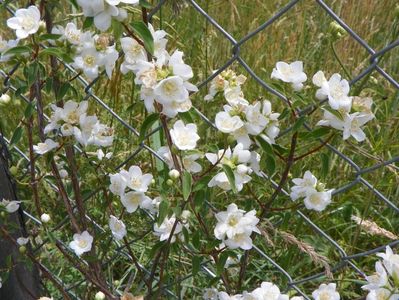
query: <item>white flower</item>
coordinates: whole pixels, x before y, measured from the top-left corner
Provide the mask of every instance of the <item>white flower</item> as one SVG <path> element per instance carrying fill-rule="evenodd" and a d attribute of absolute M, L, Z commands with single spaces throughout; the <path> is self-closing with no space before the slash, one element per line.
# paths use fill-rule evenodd
<path fill-rule="evenodd" d="M 23 246 L 29 243 L 30 239 L 29 241 L 29 238 L 22 237 L 18 237 L 16 241 L 18 245 Z"/>
<path fill-rule="evenodd" d="M 47 223 L 51 221 L 51 218 L 49 214 L 43 213 L 40 218 L 42 223 Z"/>
<path fill-rule="evenodd" d="M 148 62 L 143 60 L 139 60 L 134 66 L 133 70 L 136 74 L 135 79 L 135 83 L 139 85 L 142 85 L 147 88 L 151 88 L 151 91 L 157 83 L 157 73 L 155 64 L 152 62 Z M 126 66 L 127 68 L 131 68 L 130 66 Z"/>
<path fill-rule="evenodd" d="M 141 208 L 146 210 L 149 212 L 154 215 L 154 214 L 158 213 L 159 209 L 159 206 L 162 200 L 162 198 L 160 197 L 155 197 L 154 199 L 148 198 L 150 197 L 145 197 L 145 199 L 141 202 L 140 206 Z"/>
<path fill-rule="evenodd" d="M 376 255 L 382 258 L 383 258 L 383 264 L 387 271 L 389 275 L 396 277 L 399 279 L 399 254 L 394 254 L 390 246 L 386 246 L 386 253 L 379 253 Z"/>
<path fill-rule="evenodd" d="M 111 174 L 109 175 L 111 184 L 110 183 L 109 189 L 112 193 L 119 196 L 123 195 L 127 186 L 127 180 L 124 176 L 119 173 L 115 173 L 117 174 Z"/>
<path fill-rule="evenodd" d="M 122 240 L 127 233 L 125 224 L 120 220 L 115 217 L 116 216 L 111 215 L 110 218 L 109 223 L 109 227 L 111 230 L 113 235 L 116 240 Z"/>
<path fill-rule="evenodd" d="M 114 132 L 112 128 L 98 122 L 96 122 L 92 128 L 91 133 L 91 137 L 89 141 L 90 144 L 93 144 L 97 146 L 104 147 L 108 147 L 112 145 L 114 137 Z"/>
<path fill-rule="evenodd" d="M 173 129 L 170 129 L 170 133 L 173 143 L 178 149 L 183 150 L 192 150 L 196 148 L 197 141 L 201 138 L 199 136 L 197 133 L 197 127 L 195 124 L 191 123 L 186 125 L 180 120 L 179 120 L 174 124 Z"/>
<path fill-rule="evenodd" d="M 92 247 L 93 237 L 86 231 L 85 231 L 80 234 L 77 233 L 73 235 L 73 239 L 74 240 L 69 243 L 69 247 L 74 251 L 77 256 L 79 256 L 86 252 L 90 251 Z"/>
<path fill-rule="evenodd" d="M 223 164 L 230 165 L 228 166 L 232 167 L 235 179 L 235 183 L 237 191 L 241 191 L 243 189 L 243 185 L 251 180 L 251 176 L 247 175 L 252 173 L 252 169 L 248 165 L 251 159 L 251 151 L 244 149 L 244 144 L 239 143 L 234 147 L 233 153 L 230 148 L 223 150 L 219 150 L 217 154 L 211 153 L 206 153 L 206 157 L 213 165 L 218 164 L 218 167 L 222 167 Z M 225 190 L 230 190 L 231 187 L 226 174 L 224 172 L 220 172 L 212 178 L 208 185 L 209 187 L 218 186 Z"/>
<path fill-rule="evenodd" d="M 192 69 L 189 65 L 185 64 L 182 58 L 184 54 L 180 51 L 176 50 L 175 51 L 171 56 L 168 63 L 171 68 L 172 68 L 173 74 L 180 77 L 185 81 L 189 80 L 193 77 L 193 73 Z"/>
<path fill-rule="evenodd" d="M 113 70 L 115 66 L 116 62 L 119 57 L 119 53 L 118 52 L 115 48 L 115 45 L 107 47 L 107 48 L 102 54 L 101 58 L 100 65 L 103 65 L 105 68 L 107 76 L 111 79 Z"/>
<path fill-rule="evenodd" d="M 137 42 L 137 41 L 130 37 L 124 37 L 120 39 L 121 43 L 122 49 L 125 55 L 124 57 L 124 61 L 121 66 L 121 72 L 124 74 L 135 68 L 135 65 L 138 61 L 143 60 L 147 60 L 147 56 L 144 47 Z"/>
<path fill-rule="evenodd" d="M 271 77 L 277 79 L 281 80 L 287 83 L 291 83 L 294 90 L 298 91 L 303 88 L 303 82 L 307 81 L 307 77 L 303 70 L 303 61 L 296 61 L 290 64 L 283 62 L 277 62 L 275 67 L 272 72 Z"/>
<path fill-rule="evenodd" d="M 315 300 L 340 300 L 340 296 L 338 292 L 336 290 L 336 285 L 335 283 L 331 283 L 327 285 L 325 284 L 321 284 L 317 290 L 313 291 L 312 296 L 314 299 Z"/>
<path fill-rule="evenodd" d="M 202 167 L 198 162 L 197 164 L 196 160 L 202 157 L 201 156 L 200 154 L 189 154 L 191 155 L 187 155 L 182 158 L 182 163 L 185 170 L 193 174 L 198 173 L 202 171 Z"/>
<path fill-rule="evenodd" d="M 153 201 L 147 196 L 144 193 L 140 192 L 131 191 L 121 196 L 121 201 L 123 205 L 128 213 L 132 213 L 136 211 L 138 207 L 142 207 L 144 202 L 145 206 L 146 206 Z"/>
<path fill-rule="evenodd" d="M 317 183 L 317 179 L 308 169 L 305 173 L 303 178 L 296 178 L 292 179 L 292 181 L 295 185 L 291 188 L 291 193 L 290 195 L 292 200 L 296 200 L 300 198 L 305 197 L 309 191 L 312 192 L 316 187 Z"/>
<path fill-rule="evenodd" d="M 227 112 L 223 111 L 217 113 L 215 119 L 215 124 L 218 130 L 219 130 L 224 133 L 232 133 L 236 131 L 241 128 L 244 124 L 244 123 L 239 116 L 232 116 Z"/>
<path fill-rule="evenodd" d="M 59 142 L 55 142 L 51 139 L 46 139 L 44 143 L 38 143 L 38 144 L 33 146 L 33 150 L 36 151 L 34 152 L 41 155 L 46 153 L 58 147 L 59 146 Z"/>
<path fill-rule="evenodd" d="M 174 101 L 179 102 L 186 102 L 189 98 L 189 92 L 185 86 L 184 81 L 180 76 L 171 76 L 167 78 L 160 81 L 154 88 L 154 92 L 157 102 L 168 105 L 174 102 Z"/>
<path fill-rule="evenodd" d="M 0 276 L 0 288 L 2 288 L 2 283 L 3 285 L 2 279 Z"/>
<path fill-rule="evenodd" d="M 0 203 L 0 205 L 4 206 L 7 212 L 9 213 L 13 213 L 17 211 L 19 209 L 21 201 L 11 201 L 3 199 Z"/>
<path fill-rule="evenodd" d="M 388 276 L 384 266 L 383 265 L 380 261 L 377 261 L 375 265 L 376 273 L 370 276 L 366 276 L 366 279 L 368 283 L 367 285 L 362 286 L 362 289 L 371 291 L 372 290 L 378 289 L 380 287 L 387 286 L 388 284 Z"/>
<path fill-rule="evenodd" d="M 159 227 L 157 223 L 154 223 L 154 234 L 160 237 L 160 241 L 164 241 L 169 239 L 171 234 L 172 234 L 172 230 L 176 221 L 176 217 L 172 216 L 170 218 L 166 217 L 165 218 L 160 226 Z M 176 222 L 178 222 L 176 226 L 170 241 L 173 243 L 175 242 L 176 238 L 175 236 L 181 232 L 183 227 L 183 225 L 178 221 Z"/>
<path fill-rule="evenodd" d="M 29 6 L 27 9 L 23 8 L 19 9 L 15 12 L 15 16 L 7 20 L 7 26 L 12 29 L 16 30 L 16 34 L 19 39 L 23 39 L 27 37 L 32 34 L 36 33 L 38 31 L 40 24 L 40 13 L 39 9 L 35 6 Z"/>
<path fill-rule="evenodd" d="M 332 191 L 334 190 L 326 190 L 324 184 L 318 182 L 317 178 L 309 171 L 306 171 L 303 178 L 295 178 L 292 180 L 294 184 L 291 188 L 291 199 L 295 201 L 300 198 L 304 198 L 304 203 L 306 208 L 318 211 L 321 211 L 325 209 L 327 205 L 331 203 Z"/>
<path fill-rule="evenodd" d="M 356 112 L 351 114 L 345 112 L 341 115 L 343 119 L 339 118 L 333 114 L 326 110 L 324 110 L 324 116 L 322 120 L 317 123 L 317 125 L 325 126 L 329 126 L 341 131 L 343 131 L 343 140 L 345 140 L 352 136 L 359 142 L 363 141 L 367 138 L 361 127 L 369 121 L 374 118 L 374 114 L 368 114 Z"/>
<path fill-rule="evenodd" d="M 2 36 L 0 34 L 0 62 L 6 62 L 11 59 L 13 55 L 3 55 L 3 53 L 10 49 L 15 47 L 18 45 L 19 41 L 19 39 L 13 40 L 3 40 Z"/>
<path fill-rule="evenodd" d="M 257 288 L 253 291 L 250 294 L 254 300 L 261 300 L 265 299 L 270 300 L 283 300 L 280 290 L 275 284 L 268 282 L 262 282 L 261 287 Z M 252 298 L 247 298 L 250 299 Z"/>
<path fill-rule="evenodd" d="M 326 207 L 328 205 L 331 203 L 332 190 L 325 191 L 321 191 L 313 190 L 307 194 L 304 200 L 305 207 L 308 209 L 319 211 L 323 211 Z"/>
<path fill-rule="evenodd" d="M 352 98 L 348 96 L 350 89 L 348 81 L 344 79 L 341 79 L 341 75 L 336 73 L 332 75 L 328 81 L 322 71 L 318 71 L 313 77 L 313 83 L 317 86 L 321 88 L 316 91 L 316 98 L 320 100 L 328 99 L 329 104 L 334 110 L 343 109 L 349 112 L 351 107 L 352 102 Z"/>
<path fill-rule="evenodd" d="M 384 288 L 380 288 L 372 291 L 367 295 L 366 300 L 398 300 L 399 298 L 399 291 L 395 290 L 396 293 L 393 293 L 389 290 Z"/>
<path fill-rule="evenodd" d="M 153 176 L 150 174 L 143 174 L 141 169 L 137 166 L 131 166 L 128 172 L 122 174 L 126 177 L 125 178 L 127 183 L 127 186 L 133 190 L 140 192 L 147 192 L 148 188 L 148 187 L 151 183 Z"/>
<path fill-rule="evenodd" d="M 73 23 L 68 23 L 65 28 L 63 35 L 69 43 L 73 44 L 74 45 L 79 45 L 81 40 L 82 33 L 81 30 L 77 29 L 76 25 Z"/>
<path fill-rule="evenodd" d="M 77 56 L 76 56 L 72 65 L 76 68 L 79 69 L 83 70 L 84 74 L 91 80 L 95 79 L 98 75 L 99 70 L 99 66 L 101 63 L 101 59 L 100 55 L 95 48 L 89 47 L 91 48 L 84 48 L 81 53 Z"/>
<path fill-rule="evenodd" d="M 229 248 L 233 249 L 240 248 L 246 250 L 252 249 L 252 241 L 250 236 L 253 232 L 260 233 L 259 229 L 256 226 L 259 221 L 259 219 L 255 216 L 257 211 L 253 210 L 246 213 L 245 211 L 240 209 L 234 204 L 230 204 L 225 211 L 220 212 L 215 215 L 218 221 L 214 230 L 215 237 L 218 239 L 223 241 Z"/>

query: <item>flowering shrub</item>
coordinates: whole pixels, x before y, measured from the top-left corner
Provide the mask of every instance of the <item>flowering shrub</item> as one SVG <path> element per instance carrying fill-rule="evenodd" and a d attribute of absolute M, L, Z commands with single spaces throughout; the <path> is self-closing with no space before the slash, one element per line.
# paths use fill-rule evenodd
<path fill-rule="evenodd" d="M 319 255 L 309 243 L 277 228 L 279 223 L 290 223 L 290 212 L 300 209 L 316 216 L 338 209 L 334 204 L 335 182 L 321 175 L 317 166 L 310 170 L 300 163 L 321 151 L 322 147 L 311 147 L 308 142 L 322 139 L 322 146 L 331 141 L 342 143 L 349 139 L 351 143 L 367 141 L 369 121 L 378 122 L 372 98 L 361 96 L 341 74 L 334 73 L 328 80 L 322 70 L 313 75 L 311 86 L 306 71 L 307 61 L 278 62 L 268 75 L 270 81 L 288 95 L 285 108 L 262 95 L 255 99 L 246 95 L 248 79 L 233 67 L 215 71 L 204 96 L 195 85 L 197 71 L 190 66 L 181 48 L 188 49 L 188 45 L 171 43 L 167 32 L 148 22 L 147 1 L 76 0 L 70 2 L 78 13 L 73 20 L 52 20 L 45 3 L 17 9 L 14 16 L 7 19 L 8 35 L 15 31 L 16 39 L 0 39 L 0 61 L 6 66 L 19 63 L 24 69 L 12 82 L 29 101 L 20 124 L 10 140 L 13 146 L 22 139 L 22 126 L 26 126 L 30 164 L 25 167 L 30 177 L 28 184 L 34 215 L 39 222 L 38 231 L 14 240 L 11 236 L 12 226 L 6 222 L 0 224 L 0 234 L 20 247 L 35 247 L 48 240 L 52 252 L 62 257 L 68 267 L 84 278 L 88 291 L 80 296 L 98 299 L 137 299 L 128 291 L 134 291 L 135 296 L 145 295 L 150 299 L 163 299 L 171 285 L 180 293 L 183 273 L 175 275 L 188 264 L 192 274 L 201 278 L 199 285 L 187 292 L 189 299 L 247 299 L 299 300 L 306 296 L 302 292 L 284 289 L 284 282 L 278 281 L 266 265 L 254 264 L 256 279 L 246 280 L 246 271 L 257 248 L 268 248 L 284 253 L 285 247 L 274 243 L 280 233 L 284 243 L 292 244 L 325 269 L 324 283 L 305 288 L 314 300 L 339 300 L 347 287 L 331 276 L 326 257 Z M 114 124 L 89 99 L 72 82 L 77 78 L 90 82 L 85 94 L 95 85 L 104 72 L 110 82 L 132 82 L 134 105 L 140 107 L 130 120 L 139 123 L 136 137 L 132 138 Z M 368 282 L 361 288 L 368 292 L 367 299 L 399 300 L 399 256 L 388 247 L 375 266 L 376 274 L 363 278 Z M 0 206 L 3 217 L 17 212 L 27 200 L 2 199 Z M 126 251 L 127 259 L 115 262 L 114 268 L 104 269 L 103 260 L 114 260 L 112 251 Z M 55 297 L 66 293 L 54 274 L 47 274 Z M 119 145 L 124 142 L 126 152 L 139 145 L 138 150 L 115 169 L 112 163 L 126 154 Z M 41 255 L 29 249 L 23 259 L 40 265 Z M 151 143 L 155 159 L 144 154 L 138 160 L 135 155 Z M 301 110 L 298 103 L 307 98 L 312 99 L 311 111 Z M 206 280 L 198 275 L 202 269 L 211 274 L 212 280 Z M 100 194 L 96 202 L 89 201 L 89 194 Z M 5 105 L 11 101 L 5 93 L 0 100 Z M 205 127 L 201 119 L 211 120 L 211 128 Z M 45 193 L 50 186 L 56 190 L 56 195 Z M 8 277 L 0 275 L 0 289 Z M 264 186 L 267 179 L 273 181 L 274 187 Z M 288 132 L 288 142 L 282 139 L 282 132 Z M 55 221 L 67 224 L 61 231 Z M 68 79 L 72 67 L 78 72 Z"/>

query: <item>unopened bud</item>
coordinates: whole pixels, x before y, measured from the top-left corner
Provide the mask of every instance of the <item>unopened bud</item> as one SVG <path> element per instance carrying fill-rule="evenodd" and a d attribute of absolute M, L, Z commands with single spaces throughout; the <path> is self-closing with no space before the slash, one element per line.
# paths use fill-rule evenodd
<path fill-rule="evenodd" d="M 171 179 L 176 179 L 180 177 L 180 172 L 177 170 L 175 169 L 173 169 L 169 171 L 169 174 L 168 174 Z"/>
<path fill-rule="evenodd" d="M 20 246 L 19 249 L 19 253 L 24 254 L 25 254 L 27 249 L 26 248 L 25 246 Z"/>
<path fill-rule="evenodd" d="M 4 105 L 8 104 L 11 100 L 11 97 L 7 94 L 2 94 L 0 97 L 0 105 Z"/>
<path fill-rule="evenodd" d="M 18 168 L 16 166 L 12 166 L 9 170 L 11 175 L 14 176 L 16 176 L 18 173 Z"/>
<path fill-rule="evenodd" d="M 173 180 L 169 179 L 166 181 L 166 183 L 168 186 L 172 186 L 174 184 Z"/>
<path fill-rule="evenodd" d="M 104 300 L 105 298 L 105 294 L 103 292 L 99 291 L 100 292 L 97 292 L 95 296 L 95 300 Z"/>
<path fill-rule="evenodd" d="M 44 223 L 47 223 L 51 221 L 51 218 L 49 214 L 43 213 L 40 218 L 42 219 L 40 220 Z"/>

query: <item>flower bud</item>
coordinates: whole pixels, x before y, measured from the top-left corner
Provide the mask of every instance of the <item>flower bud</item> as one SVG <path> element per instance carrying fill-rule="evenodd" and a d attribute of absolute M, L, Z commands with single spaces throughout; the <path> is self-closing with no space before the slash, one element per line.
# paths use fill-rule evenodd
<path fill-rule="evenodd" d="M 347 33 L 345 29 L 338 23 L 336 21 L 332 21 L 330 24 L 329 28 L 332 34 L 335 38 L 339 39 L 346 35 Z"/>
<path fill-rule="evenodd" d="M 103 292 L 99 291 L 100 292 L 97 292 L 95 296 L 95 300 L 104 300 L 105 298 L 105 294 Z"/>
<path fill-rule="evenodd" d="M 0 97 L 0 105 L 4 105 L 8 104 L 11 100 L 11 97 L 7 94 L 2 94 Z"/>
<path fill-rule="evenodd" d="M 175 169 L 173 169 L 169 171 L 169 174 L 168 174 L 171 179 L 176 179 L 180 177 L 180 172 L 177 170 Z"/>
<path fill-rule="evenodd" d="M 154 185 L 156 183 L 155 179 L 152 179 L 151 181 L 151 185 Z"/>
<path fill-rule="evenodd" d="M 172 186 L 174 184 L 173 180 L 169 179 L 166 181 L 166 183 L 168 186 Z"/>
<path fill-rule="evenodd" d="M 49 214 L 43 213 L 40 218 L 41 218 L 42 223 L 47 223 L 51 221 L 51 218 Z"/>
<path fill-rule="evenodd" d="M 25 249 L 27 248 L 23 245 L 19 247 L 19 253 L 21 254 L 25 254 L 27 249 Z"/>
<path fill-rule="evenodd" d="M 16 166 L 12 166 L 9 170 L 11 175 L 14 176 L 16 176 L 18 173 L 18 168 Z"/>
<path fill-rule="evenodd" d="M 3 211 L 0 212 L 0 217 L 3 218 L 7 217 L 6 216 L 6 213 Z"/>

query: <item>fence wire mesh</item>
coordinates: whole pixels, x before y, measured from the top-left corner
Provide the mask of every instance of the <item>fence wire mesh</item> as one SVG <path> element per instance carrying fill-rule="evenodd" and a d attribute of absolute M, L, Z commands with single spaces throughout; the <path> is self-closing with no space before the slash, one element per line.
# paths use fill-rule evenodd
<path fill-rule="evenodd" d="M 230 49 L 230 57 L 217 70 L 197 85 L 200 91 L 206 90 L 209 83 L 220 73 L 238 63 L 264 90 L 267 95 L 273 95 L 285 103 L 289 102 L 287 97 L 262 79 L 245 60 L 242 55 L 241 49 L 252 39 L 263 32 L 267 31 L 272 24 L 279 22 L 303 0 L 297 0 L 291 1 L 279 8 L 277 12 L 257 28 L 238 40 L 215 20 L 198 1 L 186 0 L 185 4 L 193 9 L 206 20 L 207 26 L 211 26 L 228 42 Z M 399 155 L 394 155 L 388 159 L 384 159 L 371 166 L 363 167 L 361 163 L 354 162 L 351 158 L 336 147 L 320 139 L 320 144 L 345 162 L 352 170 L 352 176 L 347 183 L 336 188 L 333 193 L 334 197 L 347 192 L 359 185 L 372 192 L 378 201 L 391 209 L 398 218 L 399 211 L 398 200 L 387 197 L 377 186 L 366 179 L 367 175 L 372 174 L 378 170 L 389 167 L 397 171 L 399 170 L 395 163 L 399 161 Z M 354 85 L 372 73 L 377 72 L 395 89 L 399 91 L 398 79 L 384 69 L 380 64 L 382 56 L 399 46 L 399 39 L 380 49 L 374 49 L 353 30 L 340 17 L 324 0 L 314 0 L 314 5 L 324 10 L 330 19 L 342 26 L 350 37 L 368 53 L 368 64 L 350 81 L 350 85 Z M 340 259 L 330 266 L 332 273 L 340 273 L 348 267 L 358 273 L 360 280 L 366 276 L 359 265 L 358 260 L 384 250 L 387 245 L 393 247 L 399 244 L 399 240 L 393 241 L 388 244 L 383 244 L 373 249 L 348 255 L 340 241 L 336 241 L 304 212 L 299 209 L 295 212 L 312 231 L 326 243 L 331 245 L 338 253 Z M 89 83 L 70 64 L 60 61 L 75 79 L 75 84 L 79 84 L 84 92 L 83 100 L 96 103 L 117 122 L 136 137 L 139 135 L 139 128 L 136 128 L 112 109 L 102 98 L 94 93 L 93 88 L 104 74 L 100 74 L 98 78 Z M 294 290 L 306 299 L 310 299 L 310 295 L 303 291 L 304 284 L 314 281 L 325 276 L 325 272 L 315 269 L 315 273 L 304 276 L 294 276 L 273 259 L 272 250 L 268 252 L 255 245 L 254 250 L 286 280 L 285 291 Z M 76 292 L 79 286 L 86 283 L 84 279 L 72 280 L 64 278 L 49 266 L 44 266 L 55 275 L 59 283 L 73 299 L 82 299 Z M 123 162 L 115 166 L 115 170 L 122 168 L 127 164 L 134 162 L 141 152 L 147 151 L 158 159 L 164 161 L 151 146 L 147 144 L 145 139 L 137 148 L 133 149 Z M 3 92 L 16 92 L 19 88 L 11 84 L 10 80 L 19 69 L 19 64 L 8 70 L 0 69 L 0 73 L 3 78 Z M 110 265 L 115 257 L 121 257 L 131 258 L 128 249 L 108 236 L 109 243 L 115 243 L 114 251 L 111 256 L 103 261 L 104 268 Z M 160 0 L 149 13 L 150 19 L 155 18 L 170 1 Z M 201 264 L 201 271 L 207 276 L 216 277 L 210 260 Z M 13 155 L 17 155 L 24 159 L 29 166 L 30 161 L 25 149 L 14 146 L 12 150 Z M 170 283 L 163 286 L 165 297 L 180 300 L 181 296 L 170 289 Z M 89 213 L 86 218 L 98 232 L 106 232 Z M 32 212 L 24 211 L 24 213 L 33 223 L 40 224 L 40 220 Z M 205 122 L 211 127 L 216 126 L 206 117 L 200 109 L 193 107 Z M 60 230 L 69 223 L 67 216 L 63 221 L 56 225 L 52 230 Z M 134 243 L 151 233 L 150 229 L 128 243 Z M 190 278 L 194 274 L 186 274 L 179 279 L 179 285 Z M 98 189 L 85 197 L 85 202 L 89 200 L 102 190 Z M 279 185 L 263 173 L 265 180 L 269 181 L 274 189 Z M 152 263 L 140 266 L 149 275 Z M 44 240 L 33 252 L 41 251 L 48 241 Z M 13 14 L 8 1 L 0 1 L 7 8 L 9 13 Z M 278 138 L 282 138 L 286 134 L 290 133 L 290 128 L 283 131 Z M 22 100 L 28 103 L 31 102 L 25 95 L 19 94 Z M 71 251 L 62 240 L 57 240 L 66 250 Z M 147 137 L 156 133 L 162 128 L 155 128 Z M 306 112 L 309 108 L 305 106 L 302 110 L 298 110 L 299 114 Z M 309 124 L 303 124 L 306 130 L 313 131 Z M 49 180 L 49 185 L 57 192 L 57 187 Z M 283 189 L 279 193 L 288 196 L 289 192 Z M 148 221 L 153 222 L 152 216 L 148 214 Z M 8 144 L 11 137 L 3 137 Z M 76 147 L 77 152 L 84 151 Z M 211 203 L 207 204 L 215 210 Z M 123 290 L 123 284 L 118 291 Z"/>

